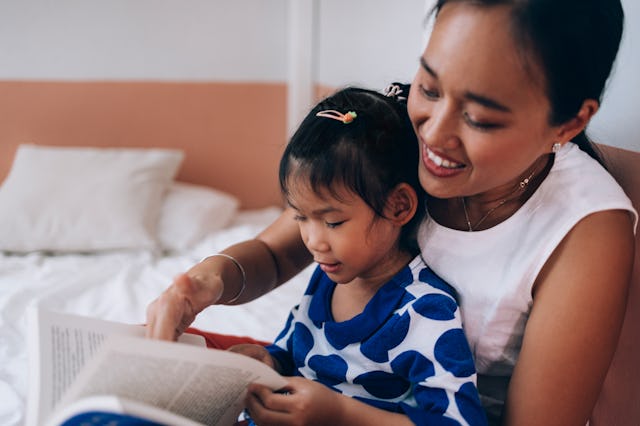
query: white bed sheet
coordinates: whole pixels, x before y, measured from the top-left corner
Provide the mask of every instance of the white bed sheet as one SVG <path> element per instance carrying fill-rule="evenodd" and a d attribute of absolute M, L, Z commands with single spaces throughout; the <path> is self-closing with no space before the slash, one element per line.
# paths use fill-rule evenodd
<path fill-rule="evenodd" d="M 18 256 L 0 254 L 0 425 L 22 425 L 24 421 L 28 380 L 28 364 L 26 342 L 26 308 L 34 304 L 54 310 L 129 323 L 144 323 L 146 306 L 171 282 L 173 276 L 185 270 L 206 256 L 216 252 L 233 243 L 253 237 L 280 213 L 277 208 L 240 213 L 228 228 L 210 235 L 194 248 L 182 253 L 162 256 L 149 252 L 117 252 L 87 255 L 56 255 L 34 254 Z M 311 266 L 289 282 L 267 295 L 248 304 L 230 307 L 221 306 L 211 307 L 199 315 L 193 326 L 206 330 L 237 335 L 245 335 L 268 341 L 273 340 L 281 328 L 291 307 L 297 303 L 305 288 L 312 270 Z"/>

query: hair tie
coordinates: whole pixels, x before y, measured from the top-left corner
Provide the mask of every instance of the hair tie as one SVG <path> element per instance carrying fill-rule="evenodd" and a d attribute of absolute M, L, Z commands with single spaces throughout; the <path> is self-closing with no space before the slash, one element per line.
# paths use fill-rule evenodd
<path fill-rule="evenodd" d="M 386 97 L 389 97 L 399 102 L 407 102 L 408 93 L 411 85 L 394 82 L 388 85 L 383 92 Z"/>
<path fill-rule="evenodd" d="M 321 117 L 334 119 L 343 123 L 348 124 L 352 122 L 357 116 L 356 112 L 352 111 L 348 111 L 347 113 L 342 113 L 338 111 L 334 110 L 323 110 L 316 114 L 317 117 Z"/>

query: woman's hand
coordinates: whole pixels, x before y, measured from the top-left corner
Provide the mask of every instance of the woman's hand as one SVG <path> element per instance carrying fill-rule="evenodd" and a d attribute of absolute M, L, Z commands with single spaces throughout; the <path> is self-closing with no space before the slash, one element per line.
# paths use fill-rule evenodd
<path fill-rule="evenodd" d="M 277 365 L 274 359 L 266 349 L 264 346 L 258 344 L 245 343 L 241 344 L 238 344 L 230 347 L 227 349 L 231 352 L 239 353 L 250 357 L 255 359 L 267 365 L 272 368 L 277 370 Z"/>
<path fill-rule="evenodd" d="M 274 392 L 267 387 L 254 383 L 249 385 L 245 403 L 252 419 L 258 424 L 262 426 L 276 425 L 280 426 L 295 425 L 319 425 L 336 424 L 340 418 L 341 395 L 322 384 L 300 377 L 291 377 L 284 393 L 280 392 Z"/>
<path fill-rule="evenodd" d="M 206 282 L 194 274 L 183 273 L 177 276 L 169 287 L 147 307 L 147 314 L 146 337 L 167 340 L 176 340 L 194 320 L 196 316 L 201 310 L 217 301 L 222 293 L 223 285 L 220 279 L 215 276 L 210 276 Z"/>
<path fill-rule="evenodd" d="M 147 337 L 174 341 L 194 320 L 196 315 L 210 305 L 231 301 L 235 304 L 246 303 L 266 293 L 298 273 L 311 262 L 312 258 L 302 241 L 298 227 L 294 219 L 296 212 L 292 209 L 286 209 L 278 219 L 259 234 L 256 238 L 235 244 L 225 249 L 223 253 L 234 258 L 242 267 L 242 273 L 234 262 L 223 256 L 211 256 L 191 268 L 187 273 L 179 275 L 167 289 L 147 307 Z"/>

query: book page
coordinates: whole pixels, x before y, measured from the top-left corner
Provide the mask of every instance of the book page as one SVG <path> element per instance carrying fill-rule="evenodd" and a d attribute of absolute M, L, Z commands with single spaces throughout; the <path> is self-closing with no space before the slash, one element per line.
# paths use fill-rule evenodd
<path fill-rule="evenodd" d="M 252 382 L 262 383 L 275 390 L 284 387 L 287 381 L 267 365 L 243 355 L 220 350 L 200 348 L 168 342 L 139 339 L 114 335 L 107 340 L 97 355 L 80 374 L 60 405 L 94 395 L 113 395 L 163 409 L 203 424 L 233 424 L 242 410 L 247 385 Z"/>
<path fill-rule="evenodd" d="M 29 362 L 30 366 L 29 393 L 27 405 L 27 425 L 40 425 L 43 418 L 51 413 L 87 361 L 92 358 L 108 336 L 114 334 L 143 337 L 145 332 L 143 325 L 127 324 L 33 308 L 28 312 L 29 324 Z M 199 336 L 185 335 L 184 339 L 191 344 L 204 345 L 204 339 Z"/>

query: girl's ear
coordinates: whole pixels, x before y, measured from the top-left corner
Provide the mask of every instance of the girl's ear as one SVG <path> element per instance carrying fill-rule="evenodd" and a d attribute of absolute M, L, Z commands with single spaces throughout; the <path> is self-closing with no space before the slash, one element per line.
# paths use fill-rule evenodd
<path fill-rule="evenodd" d="M 392 221 L 399 226 L 402 226 L 409 222 L 414 216 L 416 212 L 418 203 L 418 197 L 415 190 L 407 183 L 404 182 L 397 185 L 391 192 L 388 198 L 386 208 L 386 215 L 387 219 Z"/>

